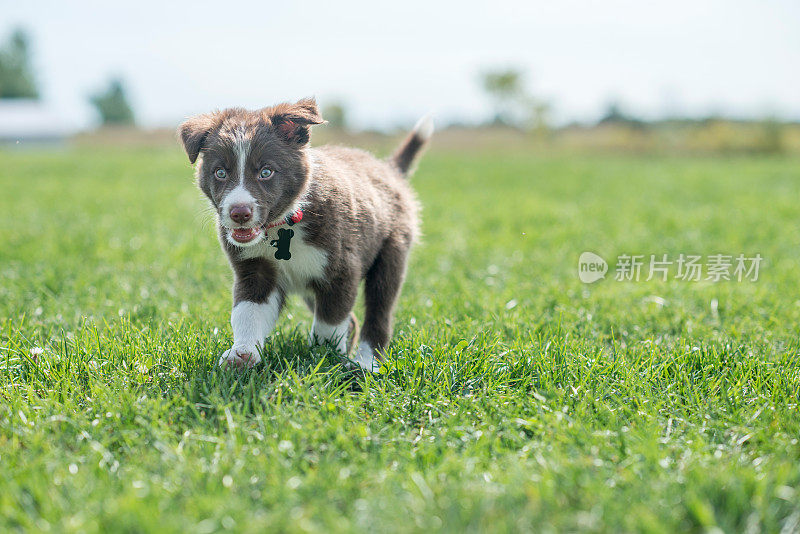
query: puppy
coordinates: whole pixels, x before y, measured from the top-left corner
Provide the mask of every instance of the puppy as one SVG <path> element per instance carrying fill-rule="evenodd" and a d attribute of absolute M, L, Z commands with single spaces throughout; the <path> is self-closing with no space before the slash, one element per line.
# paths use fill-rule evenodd
<path fill-rule="evenodd" d="M 404 280 L 408 254 L 418 232 L 418 204 L 407 180 L 414 162 L 434 131 L 431 119 L 423 119 L 386 162 L 360 150 L 335 146 L 309 147 L 311 126 L 324 123 L 313 98 L 252 111 L 236 108 L 195 116 L 179 126 L 179 135 L 191 163 L 195 162 L 198 185 L 218 213 L 219 238 L 234 273 L 232 323 L 233 345 L 220 356 L 220 366 L 251 367 L 260 362 L 263 344 L 274 328 L 288 294 L 300 294 L 314 314 L 311 343 L 329 343 L 366 371 L 375 371 L 392 334 L 393 309 Z M 361 279 L 365 281 L 365 316 L 357 348 L 354 338 L 358 329 L 352 313 Z"/>

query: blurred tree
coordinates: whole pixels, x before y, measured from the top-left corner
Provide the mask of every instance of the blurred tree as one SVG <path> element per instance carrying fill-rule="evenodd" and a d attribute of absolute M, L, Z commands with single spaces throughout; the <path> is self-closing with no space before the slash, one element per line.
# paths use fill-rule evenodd
<path fill-rule="evenodd" d="M 103 92 L 94 95 L 90 97 L 90 102 L 96 109 L 101 119 L 102 125 L 131 125 L 135 123 L 134 115 L 130 105 L 129 105 L 123 83 L 120 79 L 115 78 L 110 81 L 108 88 Z"/>
<path fill-rule="evenodd" d="M 26 33 L 21 29 L 16 29 L 12 34 L 7 45 L 0 50 L 0 98 L 28 98 L 39 99 L 39 94 L 35 82 L 29 52 L 29 40 Z"/>
<path fill-rule="evenodd" d="M 331 102 L 324 107 L 322 111 L 322 116 L 332 128 L 339 129 L 346 129 L 348 124 L 347 117 L 347 110 L 345 104 L 341 102 Z"/>
<path fill-rule="evenodd" d="M 606 110 L 603 115 L 599 122 L 600 124 L 611 123 L 616 123 L 625 122 L 627 118 L 622 112 L 620 104 L 616 101 L 612 101 L 607 105 Z"/>
<path fill-rule="evenodd" d="M 524 92 L 521 72 L 515 69 L 505 69 L 485 72 L 480 76 L 483 88 L 493 102 L 494 114 L 493 123 L 512 126 L 515 122 L 515 111 Z"/>
<path fill-rule="evenodd" d="M 535 133 L 539 135 L 545 136 L 550 133 L 550 117 L 551 107 L 549 103 L 539 99 L 531 97 L 529 97 L 528 105 L 530 114 L 529 125 L 530 129 Z"/>
<path fill-rule="evenodd" d="M 493 102 L 494 114 L 492 123 L 496 124 L 521 128 L 540 134 L 547 134 L 549 130 L 549 123 L 550 107 L 549 103 L 527 92 L 524 86 L 523 73 L 515 68 L 506 69 L 484 72 L 481 76 L 482 87 Z"/>
<path fill-rule="evenodd" d="M 599 125 L 605 125 L 609 124 L 614 125 L 622 125 L 637 128 L 642 128 L 645 126 L 645 122 L 639 119 L 637 119 L 627 114 L 622 110 L 622 106 L 616 101 L 611 101 L 607 106 L 606 110 L 602 117 L 598 122 Z"/>

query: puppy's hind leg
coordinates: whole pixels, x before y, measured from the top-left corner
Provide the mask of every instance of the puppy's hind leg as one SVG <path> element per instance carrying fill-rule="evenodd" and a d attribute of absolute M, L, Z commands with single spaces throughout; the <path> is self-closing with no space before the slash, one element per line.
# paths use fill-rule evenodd
<path fill-rule="evenodd" d="M 364 370 L 375 371 L 379 365 L 380 352 L 388 346 L 392 333 L 392 324 L 394 307 L 405 277 L 408 253 L 410 246 L 409 240 L 389 238 L 384 245 L 375 261 L 367 273 L 365 279 L 365 318 L 361 333 L 359 347 L 354 359 Z"/>

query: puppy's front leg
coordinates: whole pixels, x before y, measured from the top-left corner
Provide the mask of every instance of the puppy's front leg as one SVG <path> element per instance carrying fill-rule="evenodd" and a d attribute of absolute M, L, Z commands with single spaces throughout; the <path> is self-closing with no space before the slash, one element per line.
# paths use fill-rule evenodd
<path fill-rule="evenodd" d="M 339 278 L 328 285 L 315 290 L 314 320 L 312 325 L 311 340 L 312 344 L 330 343 L 339 353 L 346 356 L 350 351 L 350 338 L 357 326 L 352 310 L 357 295 L 359 279 L 355 276 L 347 276 L 348 273 L 342 273 Z"/>
<path fill-rule="evenodd" d="M 231 316 L 232 331 L 234 340 L 231 348 L 222 354 L 219 363 L 220 367 L 253 367 L 261 361 L 260 353 L 266 337 L 270 335 L 276 325 L 285 297 L 276 287 L 271 267 L 264 262 L 250 261 L 233 265 L 235 274 L 234 293 L 234 304 Z"/>

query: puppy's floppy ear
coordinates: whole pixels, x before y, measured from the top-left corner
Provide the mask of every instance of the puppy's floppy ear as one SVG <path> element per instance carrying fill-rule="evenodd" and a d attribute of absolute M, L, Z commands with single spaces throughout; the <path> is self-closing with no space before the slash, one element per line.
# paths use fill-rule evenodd
<path fill-rule="evenodd" d="M 211 130 L 217 125 L 217 113 L 209 113 L 193 117 L 181 124 L 178 130 L 182 143 L 191 163 L 195 163 L 206 139 Z"/>
<path fill-rule="evenodd" d="M 293 104 L 282 104 L 275 107 L 269 117 L 277 133 L 286 141 L 297 146 L 304 146 L 310 141 L 310 126 L 325 123 L 320 114 L 314 98 L 304 98 Z"/>

